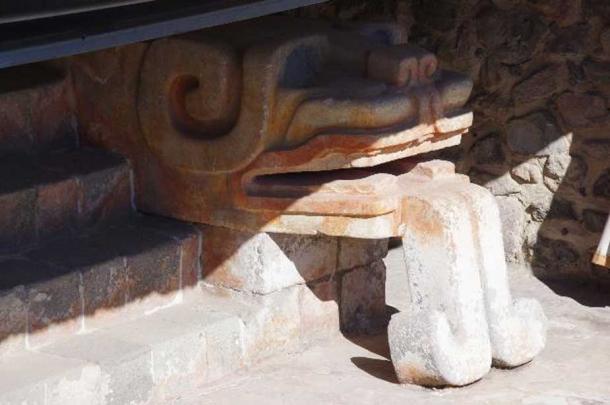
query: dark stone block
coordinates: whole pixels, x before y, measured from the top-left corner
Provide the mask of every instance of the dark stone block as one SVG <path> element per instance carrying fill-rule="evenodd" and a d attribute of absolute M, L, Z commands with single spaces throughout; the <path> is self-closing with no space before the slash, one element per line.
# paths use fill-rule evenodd
<path fill-rule="evenodd" d="M 552 202 L 549 209 L 548 213 L 547 218 L 552 219 L 561 219 L 578 220 L 572 203 L 568 201 L 555 197 Z"/>
<path fill-rule="evenodd" d="M 13 250 L 19 247 L 34 243 L 36 239 L 35 222 L 35 214 L 36 192 L 33 188 L 0 195 L 0 252 L 5 252 Z"/>
<path fill-rule="evenodd" d="M 135 229 L 124 233 L 118 238 L 131 241 L 120 249 L 126 260 L 128 283 L 128 299 L 131 300 L 144 297 L 152 293 L 163 294 L 178 290 L 180 287 L 180 243 L 168 237 L 150 232 Z"/>
<path fill-rule="evenodd" d="M 583 212 L 583 222 L 586 229 L 592 232 L 599 233 L 603 231 L 608 215 L 607 213 L 589 209 L 585 209 Z"/>
<path fill-rule="evenodd" d="M 478 140 L 473 146 L 471 151 L 477 164 L 499 164 L 505 161 L 505 156 L 502 145 L 502 141 L 498 134 L 492 134 Z"/>
<path fill-rule="evenodd" d="M 27 287 L 29 304 L 28 315 L 29 331 L 34 332 L 38 330 L 43 329 L 55 323 L 79 317 L 82 314 L 80 288 L 80 278 L 78 273 L 74 273 L 56 272 L 53 276 L 44 281 L 39 282 L 32 284 Z"/>
<path fill-rule="evenodd" d="M 81 313 L 80 280 L 78 273 L 69 272 L 65 269 L 42 262 L 38 262 L 26 259 L 17 258 L 0 262 L 0 289 L 5 292 L 23 290 L 23 297 L 28 303 L 28 327 L 30 331 L 36 331 L 58 322 L 78 317 Z"/>
<path fill-rule="evenodd" d="M 341 279 L 340 308 L 341 331 L 348 333 L 374 333 L 387 326 L 388 316 L 385 301 L 385 284 L 386 274 L 384 262 L 380 260 L 369 265 L 356 268 L 344 274 Z"/>
<path fill-rule="evenodd" d="M 64 181 L 41 185 L 37 191 L 36 218 L 36 229 L 38 237 L 41 239 L 58 236 L 71 231 L 75 229 L 78 211 L 78 185 L 75 178 L 69 178 Z"/>
<path fill-rule="evenodd" d="M 81 213 L 80 220 L 81 226 L 91 227 L 102 224 L 117 223 L 126 218 L 130 214 L 131 208 L 131 188 L 129 170 L 127 166 L 114 167 L 80 176 L 80 195 Z"/>
<path fill-rule="evenodd" d="M 610 198 L 610 168 L 600 175 L 593 185 L 593 194 L 597 197 Z"/>

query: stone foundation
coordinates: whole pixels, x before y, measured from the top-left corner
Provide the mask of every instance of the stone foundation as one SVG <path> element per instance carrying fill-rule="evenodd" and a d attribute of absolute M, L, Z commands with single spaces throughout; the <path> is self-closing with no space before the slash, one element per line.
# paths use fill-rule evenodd
<path fill-rule="evenodd" d="M 376 332 L 387 324 L 385 297 L 385 268 L 382 259 L 387 254 L 388 239 L 376 240 L 364 240 L 323 236 L 311 236 L 265 233 L 249 233 L 218 227 L 203 225 L 201 229 L 203 237 L 202 266 L 204 284 L 218 292 L 247 296 L 258 302 L 256 315 L 250 318 L 255 325 L 247 325 L 251 333 L 246 338 L 246 349 L 253 352 L 248 358 L 265 356 L 277 351 L 278 347 L 300 344 L 338 333 Z"/>

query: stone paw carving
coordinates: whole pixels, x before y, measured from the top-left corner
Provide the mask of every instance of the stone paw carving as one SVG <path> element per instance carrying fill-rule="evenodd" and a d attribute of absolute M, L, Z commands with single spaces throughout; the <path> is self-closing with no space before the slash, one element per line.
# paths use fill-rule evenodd
<path fill-rule="evenodd" d="M 537 301 L 528 299 L 513 301 L 508 283 L 498 208 L 492 195 L 484 188 L 464 182 L 448 181 L 435 181 L 417 188 L 417 192 L 407 198 L 405 204 L 405 230 L 403 239 L 412 311 L 394 315 L 390 323 L 388 333 L 392 359 L 399 381 L 427 386 L 464 385 L 478 380 L 488 372 L 491 366 L 514 367 L 528 362 L 545 347 L 546 319 Z"/>

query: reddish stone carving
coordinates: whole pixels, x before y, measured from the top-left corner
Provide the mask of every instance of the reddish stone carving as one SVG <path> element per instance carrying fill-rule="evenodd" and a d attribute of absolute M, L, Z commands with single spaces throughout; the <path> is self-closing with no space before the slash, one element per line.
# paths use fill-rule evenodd
<path fill-rule="evenodd" d="M 127 155 L 135 166 L 138 206 L 142 210 L 182 219 L 241 230 L 372 238 L 403 237 L 411 294 L 411 311 L 393 316 L 388 333 L 392 358 L 400 382 L 428 385 L 464 385 L 481 378 L 493 364 L 509 368 L 530 361 L 545 345 L 545 317 L 536 301 L 513 301 L 507 283 L 499 215 L 494 198 L 487 190 L 470 184 L 467 177 L 455 174 L 451 163 L 439 161 L 418 164 L 408 157 L 458 144 L 472 122 L 472 114 L 463 108 L 473 85 L 467 77 L 440 69 L 434 54 L 407 44 L 405 34 L 394 25 L 371 24 L 337 27 L 324 23 L 279 17 L 241 23 L 110 51 L 98 59 L 93 56 L 78 57 L 73 65 L 80 119 L 87 139 Z"/>
<path fill-rule="evenodd" d="M 334 27 L 330 24 L 279 17 L 241 23 L 124 48 L 98 59 L 86 56 L 76 59 L 74 73 L 80 112 L 88 138 L 128 155 L 136 167 L 138 207 L 146 211 L 187 220 L 248 230 L 363 237 L 385 237 L 399 235 L 403 189 L 399 176 L 412 167 L 409 163 L 379 165 L 459 143 L 461 134 L 471 125 L 472 114 L 462 109 L 473 86 L 467 77 L 440 69 L 434 54 L 406 43 L 406 34 L 393 24 L 369 24 Z"/>

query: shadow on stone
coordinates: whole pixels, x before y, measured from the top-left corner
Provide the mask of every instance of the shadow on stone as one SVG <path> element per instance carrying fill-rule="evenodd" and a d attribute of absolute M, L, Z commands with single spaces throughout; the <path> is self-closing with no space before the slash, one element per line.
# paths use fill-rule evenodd
<path fill-rule="evenodd" d="M 351 361 L 356 367 L 374 377 L 397 385 L 398 383 L 392 363 L 390 360 L 368 358 L 366 357 L 352 357 Z"/>

